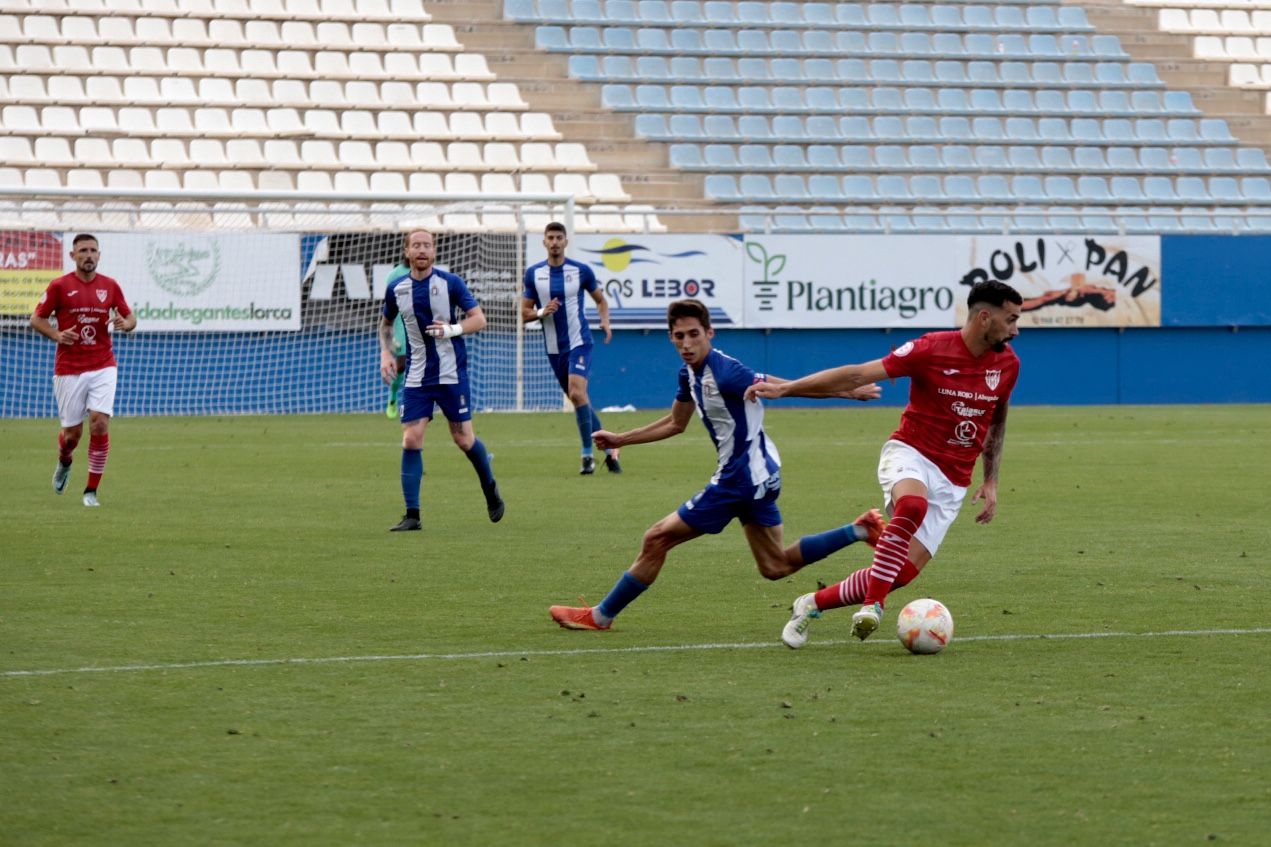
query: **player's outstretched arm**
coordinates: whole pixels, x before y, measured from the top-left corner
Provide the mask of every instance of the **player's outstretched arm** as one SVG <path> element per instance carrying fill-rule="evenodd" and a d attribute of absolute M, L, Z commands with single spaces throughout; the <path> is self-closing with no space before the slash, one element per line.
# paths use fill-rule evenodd
<path fill-rule="evenodd" d="M 821 371 L 790 381 L 777 381 L 771 378 L 767 381 L 754 384 L 746 390 L 747 399 L 761 398 L 766 399 L 776 399 L 782 397 L 844 397 L 861 398 L 851 393 L 872 383 L 888 378 L 881 359 L 858 365 L 846 365 Z"/>
<path fill-rule="evenodd" d="M 694 407 L 693 403 L 685 401 L 675 401 L 669 414 L 647 425 L 621 433 L 613 433 L 606 430 L 600 430 L 593 433 L 593 439 L 597 447 L 604 449 L 612 449 L 635 444 L 648 443 L 665 439 L 682 433 L 691 419 Z"/>

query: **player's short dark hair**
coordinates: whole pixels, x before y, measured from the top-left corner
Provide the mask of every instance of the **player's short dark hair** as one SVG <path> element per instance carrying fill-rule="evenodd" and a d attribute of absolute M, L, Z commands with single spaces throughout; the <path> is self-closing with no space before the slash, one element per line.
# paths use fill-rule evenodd
<path fill-rule="evenodd" d="M 968 309 L 972 311 L 977 304 L 989 305 L 1000 308 L 1006 301 L 1022 306 L 1023 302 L 1022 296 L 1010 285 L 996 280 L 977 282 L 970 290 L 967 300 Z"/>
<path fill-rule="evenodd" d="M 408 230 L 403 233 L 403 241 L 402 246 L 403 252 L 409 246 L 410 238 L 415 232 L 424 232 L 429 234 L 433 239 L 435 244 L 436 236 L 432 231 L 425 227 L 415 227 Z"/>
<path fill-rule="evenodd" d="M 711 321 L 708 307 L 697 299 L 684 299 L 670 303 L 667 310 L 668 329 L 673 329 L 677 320 L 684 319 L 697 319 L 705 329 L 711 329 Z"/>
<path fill-rule="evenodd" d="M 556 221 L 551 221 L 545 226 L 544 233 L 545 236 L 552 232 L 559 232 L 566 236 L 568 235 L 566 227 L 562 222 Z"/>
<path fill-rule="evenodd" d="M 78 245 L 81 241 L 90 240 L 97 242 L 98 240 L 95 235 L 87 233 L 80 233 L 75 236 L 72 241 L 72 248 Z"/>

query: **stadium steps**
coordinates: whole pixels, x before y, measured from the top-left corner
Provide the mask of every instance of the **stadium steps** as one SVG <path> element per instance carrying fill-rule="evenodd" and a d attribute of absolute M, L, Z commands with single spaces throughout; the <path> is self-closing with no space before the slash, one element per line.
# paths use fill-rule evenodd
<path fill-rule="evenodd" d="M 1194 102 L 1206 117 L 1226 119 L 1232 133 L 1244 144 L 1260 147 L 1271 153 L 1271 117 L 1266 114 L 1265 92 L 1235 88 L 1228 84 L 1228 63 L 1193 59 L 1192 35 L 1159 30 L 1158 8 L 1172 6 L 1167 0 L 1161 0 L 1158 6 L 1131 5 L 1123 2 L 1070 3 L 1084 8 L 1090 21 L 1100 33 L 1118 36 L 1124 48 L 1134 60 L 1154 63 L 1160 76 L 1169 88 L 1191 92 Z"/>
<path fill-rule="evenodd" d="M 571 79 L 567 72 L 567 55 L 539 51 L 534 44 L 535 24 L 507 21 L 502 14 L 502 1 L 434 0 L 426 5 L 434 22 L 452 24 L 457 38 L 469 49 L 483 52 L 499 81 L 516 83 L 530 109 L 547 112 L 566 140 L 584 143 L 599 169 L 617 174 L 635 203 L 650 204 L 657 208 L 708 208 L 714 204 L 705 198 L 703 176 L 670 167 L 667 145 L 643 140 L 634 133 L 634 116 L 614 113 L 600 104 L 600 86 Z M 735 215 L 665 216 L 662 221 L 670 231 L 734 231 L 738 225 Z"/>

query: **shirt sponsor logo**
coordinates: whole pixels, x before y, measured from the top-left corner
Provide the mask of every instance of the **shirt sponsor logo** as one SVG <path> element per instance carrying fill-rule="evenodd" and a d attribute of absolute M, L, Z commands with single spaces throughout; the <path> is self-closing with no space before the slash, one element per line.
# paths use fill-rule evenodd
<path fill-rule="evenodd" d="M 990 390 L 995 390 L 999 385 L 1001 374 L 1001 370 L 985 370 L 985 378 L 986 384 Z"/>
<path fill-rule="evenodd" d="M 973 422 L 968 420 L 966 421 L 961 421 L 955 426 L 953 443 L 959 446 L 973 446 L 974 440 L 978 431 L 978 426 Z"/>
<path fill-rule="evenodd" d="M 958 369 L 953 368 L 951 369 L 943 369 L 942 374 L 946 376 L 954 375 L 959 373 Z"/>
<path fill-rule="evenodd" d="M 960 401 L 954 401 L 951 405 L 952 411 L 956 414 L 963 417 L 977 417 L 985 414 L 986 410 L 968 406 Z"/>

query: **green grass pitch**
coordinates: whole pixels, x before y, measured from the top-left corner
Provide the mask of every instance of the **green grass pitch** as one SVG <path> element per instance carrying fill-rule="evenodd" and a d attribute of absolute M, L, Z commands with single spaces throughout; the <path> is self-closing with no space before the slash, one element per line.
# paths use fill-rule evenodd
<path fill-rule="evenodd" d="M 868 548 L 858 545 L 777 584 L 759 578 L 737 526 L 674 550 L 660 580 L 605 633 L 563 632 L 547 618 L 548 604 L 601 598 L 632 559 L 644 529 L 701 487 L 713 469 L 714 455 L 699 422 L 676 440 L 624 450 L 625 475 L 579 478 L 572 415 L 486 415 L 477 417 L 509 507 L 502 524 L 489 525 L 474 474 L 440 425 L 427 436 L 423 533 L 386 533 L 400 515 L 398 427 L 380 416 L 117 419 L 100 510 L 79 504 L 88 458 L 81 444 L 67 496 L 50 491 L 56 422 L 0 420 L 0 843 L 7 845 L 397 844 L 452 845 L 776 845 L 780 844 L 1095 845 L 1267 844 L 1271 786 L 1271 622 L 1268 581 L 1271 408 L 1226 407 L 1013 408 L 1008 429 L 998 520 L 978 527 L 969 504 L 922 578 L 893 597 L 883 630 L 867 643 L 848 642 L 850 609 L 823 617 L 806 649 L 792 653 L 777 641 L 792 598 L 868 562 Z M 877 503 L 876 453 L 898 418 L 897 408 L 806 409 L 772 406 L 767 427 L 782 452 L 787 539 L 845 522 Z M 935 596 L 951 607 L 958 629 L 952 646 L 937 657 L 910 657 L 893 638 L 896 609 L 913 596 Z M 605 415 L 609 428 L 637 426 L 660 412 Z"/>

